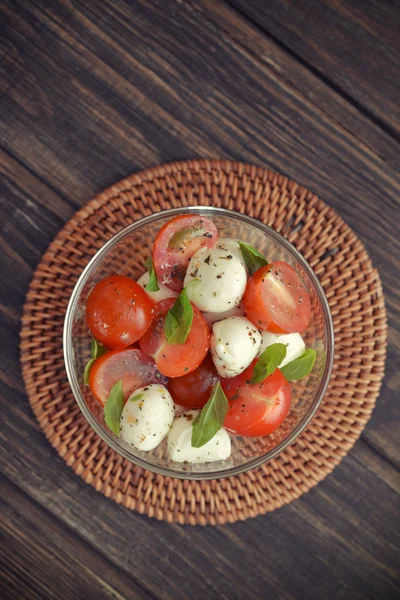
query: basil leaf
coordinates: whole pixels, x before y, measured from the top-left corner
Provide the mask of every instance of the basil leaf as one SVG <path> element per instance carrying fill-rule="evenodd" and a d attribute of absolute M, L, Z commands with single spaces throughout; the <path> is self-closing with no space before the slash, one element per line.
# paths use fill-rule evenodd
<path fill-rule="evenodd" d="M 114 384 L 110 391 L 107 401 L 104 407 L 104 416 L 105 422 L 112 431 L 119 437 L 120 433 L 120 420 L 122 412 L 124 405 L 124 398 L 122 386 L 122 380 L 120 380 Z"/>
<path fill-rule="evenodd" d="M 201 447 L 211 440 L 221 428 L 228 410 L 228 402 L 224 392 L 219 381 L 218 381 L 213 388 L 209 399 L 193 422 L 192 429 L 191 446 L 197 448 Z"/>
<path fill-rule="evenodd" d="M 149 275 L 149 279 L 148 283 L 144 286 L 146 291 L 150 292 L 154 292 L 159 291 L 159 287 L 156 274 L 155 271 L 153 262 L 151 257 L 148 257 L 145 262 Z"/>
<path fill-rule="evenodd" d="M 97 358 L 101 356 L 107 352 L 107 349 L 94 338 L 92 338 L 91 345 L 90 350 L 91 348 L 91 354 L 92 358 Z"/>
<path fill-rule="evenodd" d="M 144 393 L 139 393 L 141 394 L 138 394 L 130 398 L 129 401 L 133 402 L 138 401 L 142 399 L 144 395 Z"/>
<path fill-rule="evenodd" d="M 238 241 L 239 246 L 250 275 L 251 275 L 260 268 L 267 265 L 268 261 L 264 257 L 263 255 L 258 252 L 255 248 L 249 245 L 242 241 Z"/>
<path fill-rule="evenodd" d="M 174 304 L 168 312 L 165 321 L 164 330 L 168 343 L 175 344 L 184 344 L 190 332 L 193 320 L 193 309 L 187 295 L 187 285 L 178 296 Z M 197 282 L 193 281 L 189 285 Z"/>
<path fill-rule="evenodd" d="M 286 344 L 276 343 L 267 347 L 260 356 L 254 368 L 250 384 L 262 382 L 266 377 L 270 376 L 286 357 L 287 348 L 286 350 Z"/>
<path fill-rule="evenodd" d="M 83 380 L 84 378 L 84 384 L 87 385 L 89 384 L 89 373 L 92 365 L 95 361 L 97 359 L 93 358 L 89 360 L 85 367 Z"/>
<path fill-rule="evenodd" d="M 300 357 L 292 361 L 283 367 L 281 370 L 283 374 L 288 381 L 292 381 L 301 379 L 306 376 L 311 372 L 316 360 L 316 350 L 308 347 Z"/>
<path fill-rule="evenodd" d="M 91 367 L 95 360 L 107 352 L 107 349 L 94 338 L 92 338 L 90 349 L 92 359 L 89 360 L 85 367 L 83 379 L 85 385 L 88 385 L 89 374 Z"/>

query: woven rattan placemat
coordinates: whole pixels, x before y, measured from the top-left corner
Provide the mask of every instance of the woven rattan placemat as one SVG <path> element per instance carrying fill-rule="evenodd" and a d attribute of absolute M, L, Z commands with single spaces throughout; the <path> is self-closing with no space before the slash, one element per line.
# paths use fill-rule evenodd
<path fill-rule="evenodd" d="M 296 499 L 329 474 L 353 445 L 361 433 L 373 410 L 383 376 L 387 333 L 385 308 L 379 276 L 359 239 L 335 212 L 309 191 L 281 175 L 257 167 L 226 161 L 199 160 L 160 166 L 124 179 L 92 200 L 69 221 L 51 244 L 36 270 L 27 296 L 22 320 L 21 355 L 24 379 L 31 406 L 47 438 L 67 464 L 98 491 L 129 508 L 156 518 L 172 522 L 198 524 L 231 522 L 263 514 Z M 63 323 L 68 301 L 78 277 L 89 260 L 109 238 L 130 223 L 156 211 L 188 205 L 210 205 L 232 209 L 260 219 L 286 236 L 306 258 L 322 283 L 330 305 L 335 329 L 335 363 L 329 387 L 318 412 L 301 436 L 279 456 L 257 470 L 234 477 L 212 481 L 184 481 L 160 476 L 136 467 L 109 448 L 89 426 L 74 400 L 64 369 L 62 342 Z"/>

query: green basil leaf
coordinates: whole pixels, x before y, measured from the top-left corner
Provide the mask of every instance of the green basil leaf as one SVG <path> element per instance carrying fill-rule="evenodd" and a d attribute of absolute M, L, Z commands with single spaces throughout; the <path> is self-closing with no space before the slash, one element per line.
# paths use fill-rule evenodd
<path fill-rule="evenodd" d="M 138 394 L 130 398 L 129 401 L 133 402 L 138 401 L 142 399 L 144 395 L 144 393 L 139 393 L 141 394 Z"/>
<path fill-rule="evenodd" d="M 286 356 L 287 349 L 286 348 L 286 344 L 276 343 L 267 347 L 260 356 L 254 368 L 250 384 L 253 384 L 261 382 L 267 377 L 271 375 L 275 370 L 279 366 Z"/>
<path fill-rule="evenodd" d="M 147 284 L 145 286 L 145 290 L 149 292 L 154 292 L 159 291 L 159 287 L 155 271 L 153 262 L 151 257 L 148 257 L 145 262 L 149 275 L 149 280 Z"/>
<path fill-rule="evenodd" d="M 281 370 L 283 374 L 288 381 L 292 381 L 299 380 L 308 375 L 312 370 L 315 363 L 316 357 L 316 350 L 308 347 L 300 357 L 292 361 L 283 367 Z"/>
<path fill-rule="evenodd" d="M 107 401 L 104 407 L 104 416 L 105 422 L 112 431 L 119 437 L 120 433 L 120 420 L 124 404 L 124 396 L 122 386 L 122 380 L 120 380 L 114 384 L 110 391 Z"/>
<path fill-rule="evenodd" d="M 92 365 L 95 361 L 97 359 L 93 358 L 89 360 L 85 367 L 83 380 L 84 378 L 84 384 L 87 385 L 89 384 L 89 373 Z"/>
<path fill-rule="evenodd" d="M 90 349 L 92 359 L 89 360 L 85 367 L 83 379 L 85 385 L 88 385 L 89 373 L 92 366 L 95 360 L 104 354 L 108 350 L 94 338 L 92 338 Z"/>
<path fill-rule="evenodd" d="M 224 392 L 219 381 L 218 381 L 213 388 L 209 399 L 193 422 L 192 429 L 191 446 L 197 448 L 201 447 L 213 438 L 223 425 L 228 409 L 228 402 Z"/>
<path fill-rule="evenodd" d="M 92 358 L 98 358 L 107 352 L 107 349 L 94 338 L 92 338 L 91 345 L 90 350 L 91 348 L 91 354 Z"/>
<path fill-rule="evenodd" d="M 238 241 L 239 246 L 250 275 L 251 275 L 260 268 L 267 265 L 268 261 L 264 257 L 263 255 L 258 252 L 255 248 L 249 245 L 242 241 Z"/>
<path fill-rule="evenodd" d="M 175 344 L 184 344 L 190 332 L 193 320 L 193 309 L 187 295 L 187 285 L 178 296 L 174 304 L 168 312 L 165 321 L 164 330 L 168 343 Z M 192 285 L 197 281 L 193 281 L 188 285 Z"/>

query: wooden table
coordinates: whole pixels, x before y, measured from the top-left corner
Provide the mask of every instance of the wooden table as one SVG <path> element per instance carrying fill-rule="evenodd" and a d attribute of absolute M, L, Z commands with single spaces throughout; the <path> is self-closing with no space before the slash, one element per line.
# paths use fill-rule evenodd
<path fill-rule="evenodd" d="M 1 598 L 14 599 L 171 598 L 280 599 L 393 599 L 400 593 L 396 531 L 399 521 L 399 447 L 394 444 L 399 421 L 400 357 L 399 301 L 400 91 L 400 4 L 394 0 L 134 0 L 60 0 L 6 0 L 3 4 L 1 132 L 1 292 L 0 315 L 1 365 Z M 66 220 L 93 195 L 128 174 L 159 163 L 194 157 L 226 157 L 272 168 L 309 187 L 342 215 L 364 242 L 383 279 L 390 328 L 386 376 L 377 407 L 360 440 L 331 476 L 295 503 L 263 517 L 228 526 L 190 528 L 160 523 L 119 507 L 82 482 L 48 444 L 31 411 L 22 383 L 18 350 L 21 309 L 32 273 L 46 247 Z"/>

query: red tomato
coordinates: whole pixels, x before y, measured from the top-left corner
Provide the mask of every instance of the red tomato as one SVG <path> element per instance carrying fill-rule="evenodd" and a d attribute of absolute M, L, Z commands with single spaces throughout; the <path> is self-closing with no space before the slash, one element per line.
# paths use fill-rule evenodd
<path fill-rule="evenodd" d="M 145 334 L 139 341 L 140 346 L 144 352 L 153 357 L 160 372 L 167 377 L 179 377 L 191 372 L 198 367 L 205 357 L 209 349 L 210 333 L 208 326 L 197 307 L 192 305 L 194 313 L 192 326 L 186 341 L 184 344 L 169 344 L 164 333 L 164 322 L 168 311 L 175 302 L 175 298 L 169 298 L 157 303 L 155 309 L 153 320 L 151 325 Z"/>
<path fill-rule="evenodd" d="M 302 333 L 310 323 L 310 298 L 299 276 L 293 267 L 284 262 L 277 261 L 259 269 L 249 278 L 243 300 L 246 315 L 258 328 L 276 333 Z"/>
<path fill-rule="evenodd" d="M 137 282 L 125 276 L 113 275 L 102 280 L 93 288 L 89 295 L 86 306 L 86 322 L 93 336 L 101 343 L 109 348 L 123 348 L 129 346 L 140 338 L 151 323 L 154 302 Z"/>
<path fill-rule="evenodd" d="M 190 258 L 202 247 L 214 248 L 218 238 L 218 230 L 212 221 L 198 215 L 181 215 L 174 218 L 162 227 L 156 237 L 153 250 L 153 261 L 158 280 L 171 289 L 178 291 L 182 291 L 184 278 Z"/>
<path fill-rule="evenodd" d="M 222 380 L 221 384 L 229 402 L 229 409 L 224 422 L 224 427 L 234 433 L 245 436 L 266 436 L 276 430 L 282 423 L 288 414 L 291 406 L 291 392 L 290 387 L 282 372 L 278 369 L 261 383 L 253 384 L 248 383 L 251 379 L 256 359 L 245 371 L 236 377 Z"/>
<path fill-rule="evenodd" d="M 165 379 L 157 370 L 154 360 L 145 354 L 142 350 L 135 348 L 124 348 L 126 349 L 113 350 L 106 353 L 96 360 L 91 367 L 89 374 L 89 385 L 92 392 L 95 397 L 100 404 L 104 405 L 114 384 L 122 379 L 122 384 L 125 401 L 136 389 L 152 383 L 157 383 L 166 384 Z"/>
<path fill-rule="evenodd" d="M 170 379 L 167 386 L 175 402 L 180 405 L 190 409 L 201 409 L 209 399 L 212 388 L 219 379 L 219 378 L 210 354 L 209 353 L 199 366 L 191 372 L 183 376 Z"/>

